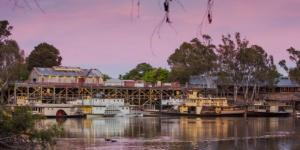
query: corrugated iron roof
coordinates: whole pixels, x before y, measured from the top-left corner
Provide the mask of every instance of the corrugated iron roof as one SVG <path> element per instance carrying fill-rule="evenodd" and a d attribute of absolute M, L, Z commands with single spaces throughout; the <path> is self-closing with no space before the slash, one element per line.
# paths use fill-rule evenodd
<path fill-rule="evenodd" d="M 300 87 L 300 85 L 292 81 L 287 77 L 281 77 L 280 76 L 279 81 L 276 85 L 278 87 Z"/>
<path fill-rule="evenodd" d="M 195 76 L 191 76 L 189 80 L 189 83 L 192 85 L 209 84 L 207 83 L 213 84 L 211 83 L 216 83 L 216 82 L 218 78 L 217 76 L 214 76 L 210 78 L 205 77 L 207 76 L 201 75 L 197 75 Z M 298 84 L 294 82 L 288 77 L 279 77 L 278 82 L 274 85 L 277 87 L 300 87 L 300 84 Z M 252 85 L 252 83 L 249 84 Z"/>
<path fill-rule="evenodd" d="M 35 67 L 34 69 L 39 75 L 50 76 L 80 76 L 97 77 L 101 77 L 102 75 L 102 73 L 97 69 L 82 69 L 78 67 L 75 68 L 78 70 L 71 70 L 70 68 L 72 67 L 66 67 L 64 68 L 69 68 L 65 70 L 61 69 L 56 69 L 56 67 L 49 68 Z"/>

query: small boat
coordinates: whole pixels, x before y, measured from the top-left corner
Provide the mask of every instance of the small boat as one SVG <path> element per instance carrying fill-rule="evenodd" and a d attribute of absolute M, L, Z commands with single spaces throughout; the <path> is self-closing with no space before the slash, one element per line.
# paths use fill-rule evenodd
<path fill-rule="evenodd" d="M 293 112 L 293 110 L 292 105 L 286 104 L 285 102 L 277 101 L 264 101 L 260 102 L 255 102 L 254 105 L 252 105 L 248 107 L 247 116 L 251 116 L 268 117 L 279 117 L 290 116 Z"/>

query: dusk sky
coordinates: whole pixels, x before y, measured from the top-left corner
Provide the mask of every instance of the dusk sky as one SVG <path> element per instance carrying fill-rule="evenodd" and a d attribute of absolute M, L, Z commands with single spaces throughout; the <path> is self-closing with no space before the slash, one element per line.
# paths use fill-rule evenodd
<path fill-rule="evenodd" d="M 173 2 L 171 8 L 171 18 L 173 29 L 165 24 L 161 28 L 159 37 L 157 33 L 153 36 L 152 49 L 150 46 L 151 35 L 154 29 L 163 17 L 164 13 L 162 7 L 163 0 L 141 0 L 140 17 L 138 17 L 138 10 L 135 4 L 133 11 L 131 8 L 131 0 L 38 0 L 41 8 L 43 9 L 44 13 L 34 5 L 33 1 L 28 0 L 31 4 L 25 8 L 15 8 L 11 1 L 7 0 L 0 0 L 0 20 L 8 20 L 12 26 L 14 26 L 12 39 L 16 40 L 21 48 L 24 49 L 27 55 L 33 50 L 34 46 L 42 42 L 50 43 L 59 49 L 63 58 L 62 65 L 69 66 L 78 66 L 88 68 L 97 68 L 101 71 L 115 77 L 126 72 L 137 64 L 142 62 L 146 62 L 156 66 L 168 68 L 167 59 L 170 54 L 184 41 L 189 41 L 196 37 L 206 6 L 207 0 L 179 0 L 184 6 L 185 10 L 182 9 L 178 3 Z M 239 32 L 253 44 L 261 45 L 269 54 L 274 55 L 276 61 L 287 58 L 286 49 L 292 46 L 300 50 L 300 0 L 215 0 L 213 11 L 213 24 L 203 26 L 202 32 L 211 35 L 215 44 L 219 44 L 221 35 L 230 33 Z"/>

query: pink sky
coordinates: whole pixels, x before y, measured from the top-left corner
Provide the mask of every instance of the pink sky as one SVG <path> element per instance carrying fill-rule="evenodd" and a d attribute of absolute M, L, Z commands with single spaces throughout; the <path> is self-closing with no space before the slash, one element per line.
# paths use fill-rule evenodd
<path fill-rule="evenodd" d="M 137 8 L 133 11 L 135 17 L 131 18 L 131 0 L 39 0 L 41 8 L 46 12 L 42 13 L 33 3 L 30 8 L 13 8 L 13 5 L 7 0 L 0 0 L 0 20 L 7 19 L 14 27 L 12 38 L 18 41 L 21 48 L 25 50 L 28 55 L 36 45 L 42 42 L 47 42 L 52 44 L 60 50 L 63 57 L 63 65 L 70 66 L 77 66 L 91 68 L 97 68 L 103 72 L 115 77 L 126 72 L 140 62 L 147 62 L 155 66 L 168 67 L 167 62 L 168 56 L 184 41 L 189 41 L 195 37 L 205 9 L 206 0 L 180 0 L 184 6 L 186 11 L 183 11 L 177 3 L 174 3 L 171 8 L 171 15 L 172 25 L 176 31 L 165 24 L 161 29 L 160 36 L 154 35 L 151 50 L 150 45 L 151 35 L 155 26 L 159 23 L 163 16 L 163 11 L 161 7 L 163 0 L 141 0 L 140 17 L 136 18 Z M 276 61 L 287 57 L 286 49 L 291 46 L 300 49 L 300 0 L 215 0 L 215 4 L 213 10 L 213 23 L 204 27 L 203 32 L 212 36 L 216 45 L 220 42 L 221 35 L 230 33 L 239 32 L 253 44 L 257 44 L 261 46 L 270 54 L 274 55 Z"/>

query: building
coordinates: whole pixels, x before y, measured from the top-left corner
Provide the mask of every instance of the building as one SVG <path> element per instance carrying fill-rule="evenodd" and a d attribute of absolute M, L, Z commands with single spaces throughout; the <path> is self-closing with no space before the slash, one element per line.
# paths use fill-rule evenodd
<path fill-rule="evenodd" d="M 102 73 L 97 69 L 83 69 L 79 67 L 73 67 L 57 66 L 49 68 L 35 67 L 34 67 L 28 79 L 29 84 L 30 83 L 43 83 L 64 84 L 84 84 L 101 85 L 103 84 L 103 80 Z"/>
<path fill-rule="evenodd" d="M 278 83 L 277 81 L 275 88 L 276 86 L 276 91 L 279 92 L 300 92 L 300 85 L 297 83 L 292 81 L 292 79 L 291 81 L 289 77 L 279 77 Z"/>

